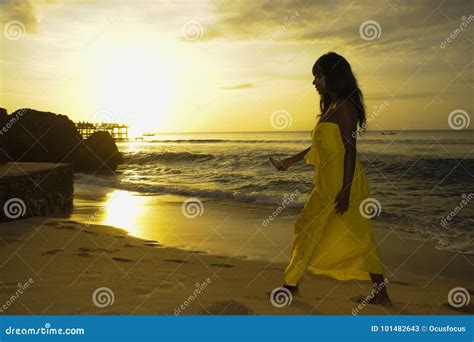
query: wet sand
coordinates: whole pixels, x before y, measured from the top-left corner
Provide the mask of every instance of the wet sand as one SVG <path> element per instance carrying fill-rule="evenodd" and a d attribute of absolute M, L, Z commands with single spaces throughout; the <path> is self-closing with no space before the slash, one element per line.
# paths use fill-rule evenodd
<path fill-rule="evenodd" d="M 474 288 L 473 256 L 437 250 L 429 243 L 386 230 L 376 230 L 374 236 L 379 244 L 389 280 L 388 289 L 394 303 L 393 308 L 374 305 L 359 305 L 356 297 L 364 298 L 371 290 L 370 283 L 357 281 L 342 282 L 308 273 L 300 285 L 300 295 L 293 298 L 288 306 L 288 300 L 272 303 L 267 293 L 281 285 L 285 264 L 280 262 L 258 261 L 220 255 L 211 255 L 199 250 L 186 250 L 162 246 L 161 241 L 145 240 L 130 236 L 126 231 L 114 227 L 86 224 L 64 219 L 31 218 L 15 222 L 0 224 L 0 256 L 2 263 L 0 270 L 0 314 L 147 314 L 154 315 L 237 314 L 241 315 L 290 314 L 300 315 L 355 314 L 474 314 L 472 303 L 456 308 L 448 304 L 448 294 L 453 288 L 462 287 L 472 296 Z M 239 217 L 238 211 L 233 217 Z"/>

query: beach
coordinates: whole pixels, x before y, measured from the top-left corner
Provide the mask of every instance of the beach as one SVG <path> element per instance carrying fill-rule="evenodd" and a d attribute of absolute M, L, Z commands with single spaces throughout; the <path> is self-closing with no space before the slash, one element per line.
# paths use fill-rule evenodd
<path fill-rule="evenodd" d="M 2 261 L 0 299 L 2 314 L 32 314 L 39 315 L 74 314 L 101 315 L 105 314 L 134 315 L 332 315 L 427 315 L 436 314 L 457 315 L 474 313 L 472 303 L 458 308 L 448 304 L 448 295 L 451 290 L 460 287 L 468 290 L 471 295 L 474 288 L 473 255 L 437 250 L 427 239 L 374 225 L 374 236 L 380 248 L 388 282 L 388 287 L 394 306 L 364 305 L 356 301 L 369 294 L 371 287 L 369 282 L 351 281 L 341 282 L 333 279 L 307 274 L 300 286 L 300 294 L 288 302 L 271 304 L 268 292 L 282 285 L 283 272 L 286 265 L 278 258 L 273 262 L 263 257 L 254 260 L 244 257 L 237 248 L 226 255 L 215 255 L 201 249 L 182 249 L 163 245 L 162 241 L 148 240 L 130 235 L 127 231 L 111 226 L 100 225 L 93 221 L 37 217 L 14 222 L 0 224 L 0 240 L 3 246 L 0 251 Z M 199 219 L 210 225 L 213 221 L 211 213 L 221 212 L 220 220 L 230 222 L 236 228 L 255 224 L 255 216 L 238 205 L 228 205 L 224 214 L 218 203 L 206 202 L 204 214 Z M 177 197 L 164 201 L 157 213 L 180 213 L 183 198 Z M 177 225 L 187 225 L 192 230 L 195 220 L 171 215 Z M 215 232 L 208 239 L 218 239 L 220 228 L 215 226 Z M 292 219 L 288 216 L 279 223 L 277 219 L 272 224 L 285 224 Z M 262 234 L 261 222 L 255 234 Z"/>

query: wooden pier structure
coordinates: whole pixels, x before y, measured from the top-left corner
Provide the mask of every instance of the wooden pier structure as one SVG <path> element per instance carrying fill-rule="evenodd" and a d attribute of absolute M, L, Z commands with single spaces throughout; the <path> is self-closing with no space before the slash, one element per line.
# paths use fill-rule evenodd
<path fill-rule="evenodd" d="M 101 123 L 81 122 L 77 122 L 76 126 L 80 134 L 82 135 L 83 139 L 87 139 L 91 135 L 96 132 L 101 131 L 106 131 L 110 133 L 112 137 L 116 140 L 128 140 L 128 130 L 129 126 L 123 124 L 113 123 Z"/>

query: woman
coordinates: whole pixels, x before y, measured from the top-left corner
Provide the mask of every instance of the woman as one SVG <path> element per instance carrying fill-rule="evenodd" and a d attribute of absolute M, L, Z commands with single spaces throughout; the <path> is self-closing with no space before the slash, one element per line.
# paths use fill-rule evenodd
<path fill-rule="evenodd" d="M 292 165 L 304 159 L 306 163 L 314 165 L 314 189 L 298 217 L 294 227 L 294 240 L 290 262 L 285 271 L 285 282 L 283 286 L 296 296 L 298 292 L 298 283 L 307 269 L 315 274 L 326 275 L 339 280 L 355 279 L 372 281 L 374 289 L 367 298 L 367 302 L 387 305 L 391 305 L 383 275 L 384 270 L 380 258 L 379 251 L 372 237 L 370 216 L 363 212 L 363 204 L 371 200 L 368 183 L 363 167 L 356 154 L 357 123 L 362 129 L 365 125 L 365 112 L 362 94 L 348 62 L 341 56 L 333 52 L 329 52 L 318 59 L 313 67 L 314 85 L 321 96 L 320 105 L 321 113 L 319 121 L 312 132 L 312 146 L 295 156 L 281 160 L 278 170 L 285 171 Z"/>

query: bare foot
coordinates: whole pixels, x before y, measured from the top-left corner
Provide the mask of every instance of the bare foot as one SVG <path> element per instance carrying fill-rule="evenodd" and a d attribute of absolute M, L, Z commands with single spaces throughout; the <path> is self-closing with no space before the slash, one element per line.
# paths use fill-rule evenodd
<path fill-rule="evenodd" d="M 284 288 L 288 289 L 290 292 L 292 296 L 297 296 L 299 293 L 299 289 L 297 285 L 296 286 L 292 286 L 285 283 L 281 286 Z"/>
<path fill-rule="evenodd" d="M 385 306 L 393 306 L 393 304 L 391 301 L 391 300 L 388 295 L 374 294 L 376 295 L 370 294 L 369 296 L 365 297 L 363 301 L 368 304 L 380 305 Z"/>

